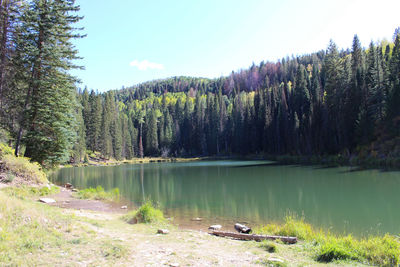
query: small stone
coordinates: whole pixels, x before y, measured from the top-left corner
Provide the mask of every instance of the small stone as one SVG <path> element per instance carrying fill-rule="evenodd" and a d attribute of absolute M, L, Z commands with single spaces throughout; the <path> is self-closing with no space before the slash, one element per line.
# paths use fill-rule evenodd
<path fill-rule="evenodd" d="M 169 232 L 169 230 L 165 229 L 158 229 L 157 234 L 168 234 Z"/>
<path fill-rule="evenodd" d="M 75 188 L 72 188 L 71 191 L 73 192 L 77 192 L 79 191 Z"/>
<path fill-rule="evenodd" d="M 53 203 L 57 202 L 53 199 L 49 198 L 40 198 L 39 201 L 43 203 L 50 204 L 48 203 Z"/>
<path fill-rule="evenodd" d="M 170 263 L 169 266 L 174 267 L 179 267 L 180 266 L 179 263 Z"/>
<path fill-rule="evenodd" d="M 284 261 L 280 259 L 276 258 L 268 258 L 269 261 L 276 262 L 284 263 Z"/>
<path fill-rule="evenodd" d="M 120 209 L 125 209 L 129 208 L 125 205 L 120 207 L 122 208 Z"/>
<path fill-rule="evenodd" d="M 190 219 L 193 221 L 202 221 L 202 218 L 197 217 L 195 218 Z"/>
<path fill-rule="evenodd" d="M 222 228 L 222 226 L 220 225 L 212 225 L 207 229 L 212 230 L 218 230 Z"/>

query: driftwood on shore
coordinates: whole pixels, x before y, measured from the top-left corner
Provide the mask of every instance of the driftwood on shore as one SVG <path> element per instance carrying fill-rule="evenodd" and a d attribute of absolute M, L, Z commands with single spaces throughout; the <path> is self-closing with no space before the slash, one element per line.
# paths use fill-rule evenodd
<path fill-rule="evenodd" d="M 297 243 L 297 237 L 278 236 L 266 235 L 247 234 L 239 233 L 228 232 L 218 231 L 212 231 L 211 234 L 222 237 L 230 237 L 243 240 L 253 240 L 257 241 L 268 240 L 280 240 L 285 243 L 292 244 Z"/>

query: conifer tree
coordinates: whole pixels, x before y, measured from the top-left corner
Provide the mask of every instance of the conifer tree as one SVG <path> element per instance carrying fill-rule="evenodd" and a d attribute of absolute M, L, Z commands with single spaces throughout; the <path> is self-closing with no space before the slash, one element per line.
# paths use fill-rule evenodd
<path fill-rule="evenodd" d="M 19 146 L 24 127 L 27 131 L 23 140 L 26 146 L 25 155 L 43 164 L 52 165 L 66 160 L 73 143 L 76 139 L 75 124 L 75 78 L 68 74 L 69 70 L 76 67 L 71 61 L 78 58 L 77 52 L 72 43 L 72 39 L 82 37 L 74 32 L 73 24 L 82 19 L 74 14 L 80 8 L 74 4 L 74 0 L 64 1 L 32 0 L 21 18 L 21 24 L 24 29 L 21 40 L 17 45 L 20 53 L 24 53 L 29 60 L 28 64 L 32 66 L 28 83 L 28 90 L 26 94 L 24 118 L 17 137 L 16 154 L 18 154 Z"/>

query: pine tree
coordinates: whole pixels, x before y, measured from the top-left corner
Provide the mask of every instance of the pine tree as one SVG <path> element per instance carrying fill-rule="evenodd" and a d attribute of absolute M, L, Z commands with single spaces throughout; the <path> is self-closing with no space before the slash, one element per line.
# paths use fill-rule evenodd
<path fill-rule="evenodd" d="M 67 71 L 76 67 L 71 61 L 77 58 L 77 52 L 71 42 L 72 39 L 82 37 L 73 31 L 77 30 L 71 26 L 82 18 L 73 14 L 80 9 L 74 5 L 74 1 L 59 1 L 33 0 L 30 4 L 29 8 L 22 16 L 22 24 L 25 29 L 23 36 L 24 41 L 18 44 L 20 51 L 30 58 L 31 73 L 25 105 L 25 114 L 22 126 L 27 130 L 24 140 L 26 146 L 25 155 L 43 164 L 51 165 L 67 160 L 69 152 L 76 137 L 75 126 L 75 78 L 68 74 Z M 22 135 L 22 127 L 18 134 L 16 149 L 18 155 L 19 145 Z"/>
<path fill-rule="evenodd" d="M 157 123 L 157 115 L 156 110 L 152 109 L 147 115 L 147 120 L 146 118 L 147 123 L 146 136 L 146 154 L 153 156 L 158 155 L 159 150 L 158 149 L 158 144 Z"/>
<path fill-rule="evenodd" d="M 102 111 L 101 132 L 100 144 L 101 152 L 104 157 L 109 158 L 114 155 L 113 154 L 113 142 L 111 133 L 110 128 L 111 130 L 112 110 L 112 103 L 111 105 L 112 99 L 110 95 L 111 94 L 106 94 L 104 104 L 103 102 Z"/>
<path fill-rule="evenodd" d="M 85 139 L 86 139 L 85 127 L 82 112 L 83 114 L 83 110 L 81 104 L 77 104 L 75 117 L 76 119 L 76 126 L 77 138 L 74 144 L 72 151 L 72 157 L 74 162 L 77 163 L 81 162 L 84 158 L 86 154 L 86 143 Z"/>
<path fill-rule="evenodd" d="M 389 80 L 390 87 L 388 100 L 387 103 L 387 113 L 386 117 L 389 128 L 391 132 L 395 136 L 400 134 L 399 126 L 400 108 L 400 47 L 400 33 L 397 32 L 395 43 L 392 53 L 392 56 L 390 60 L 389 69 L 390 73 Z"/>
<path fill-rule="evenodd" d="M 327 143 L 330 153 L 336 153 L 340 148 L 340 119 L 339 115 L 342 110 L 342 83 L 341 81 L 343 69 L 336 44 L 331 40 L 327 50 L 327 54 L 325 58 L 324 64 L 325 72 L 325 101 L 328 113 L 328 119 L 329 131 L 328 129 L 329 138 L 327 139 Z"/>

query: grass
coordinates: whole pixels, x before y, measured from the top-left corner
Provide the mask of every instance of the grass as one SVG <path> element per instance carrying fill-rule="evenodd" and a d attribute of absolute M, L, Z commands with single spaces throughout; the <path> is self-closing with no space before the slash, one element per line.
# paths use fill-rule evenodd
<path fill-rule="evenodd" d="M 56 186 L 52 186 L 46 187 L 48 186 L 40 187 L 21 186 L 19 187 L 7 187 L 1 190 L 5 193 L 5 194 L 11 197 L 15 197 L 21 199 L 26 199 L 40 196 L 44 196 L 58 193 L 60 189 Z"/>
<path fill-rule="evenodd" d="M 387 234 L 384 236 L 372 236 L 358 239 L 350 235 L 344 236 L 338 236 L 331 233 L 320 230 L 316 230 L 310 225 L 305 223 L 303 219 L 298 219 L 292 216 L 288 216 L 284 224 L 280 225 L 276 224 L 270 224 L 255 229 L 255 233 L 290 236 L 296 236 L 307 243 L 307 247 L 312 250 L 315 260 L 326 263 L 334 261 L 356 261 L 373 265 L 386 266 L 397 266 L 400 262 L 400 242 L 399 238 Z"/>
<path fill-rule="evenodd" d="M 162 211 L 154 207 L 151 201 L 147 201 L 137 210 L 135 210 L 128 213 L 122 217 L 123 220 L 129 223 L 161 223 L 165 222 L 165 219 Z"/>
<path fill-rule="evenodd" d="M 105 191 L 103 187 L 99 186 L 95 187 L 97 188 L 89 188 L 81 190 L 80 190 L 75 194 L 78 198 L 83 199 L 106 200 L 109 201 L 119 201 L 120 197 L 119 189 L 115 188 L 109 191 Z"/>
<path fill-rule="evenodd" d="M 10 147 L 3 143 L 0 143 L 0 158 L 2 162 L 2 169 L 11 175 L 17 176 L 28 182 L 37 184 L 41 184 L 48 183 L 47 177 L 45 173 L 44 173 L 40 164 L 31 162 L 29 158 L 23 157 L 16 157 L 13 155 L 13 151 Z"/>
<path fill-rule="evenodd" d="M 89 218 L 76 216 L 72 213 L 53 207 L 27 199 L 16 198 L 7 194 L 2 189 L 0 192 L 0 266 L 74 266 L 84 262 L 90 263 L 95 266 L 122 265 L 130 254 L 130 249 L 120 241 L 108 236 L 93 230 L 102 227 L 99 222 L 98 227 L 88 222 Z"/>
<path fill-rule="evenodd" d="M 277 252 L 277 246 L 274 242 L 270 241 L 263 241 L 259 246 L 265 250 L 270 253 L 274 253 Z"/>
<path fill-rule="evenodd" d="M 0 263 L 7 265 L 22 265 L 26 263 L 21 255 L 25 255 L 43 250 L 49 246 L 59 247 L 65 241 L 62 237 L 64 232 L 70 227 L 70 218 L 61 215 L 49 210 L 47 206 L 27 202 L 16 198 L 7 196 L 1 191 L 0 196 Z"/>

